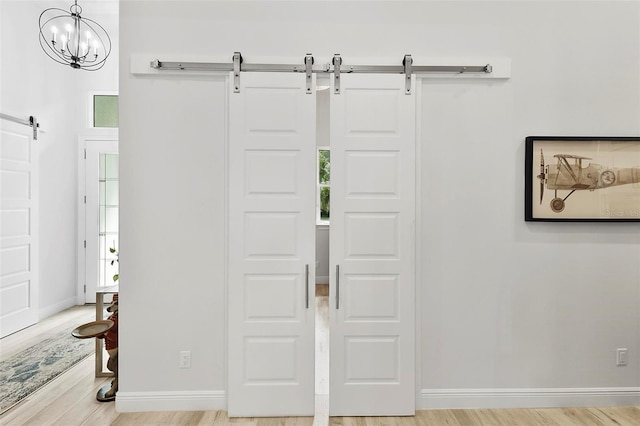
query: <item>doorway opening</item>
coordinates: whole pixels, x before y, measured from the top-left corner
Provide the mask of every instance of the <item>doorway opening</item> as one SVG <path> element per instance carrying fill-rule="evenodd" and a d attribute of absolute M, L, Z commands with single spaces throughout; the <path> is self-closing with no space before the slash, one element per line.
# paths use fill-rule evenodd
<path fill-rule="evenodd" d="M 96 303 L 96 293 L 101 290 L 118 284 L 119 275 L 118 271 L 119 265 L 118 255 L 119 249 L 119 169 L 118 138 L 116 133 L 109 136 L 93 137 L 85 137 L 82 142 L 82 163 L 80 168 L 82 172 L 80 187 L 84 189 L 84 195 L 81 200 L 80 211 L 84 220 L 79 221 L 79 233 L 83 239 L 82 245 L 84 258 L 80 264 L 79 278 L 82 284 L 81 293 L 84 299 L 81 303 Z"/>
<path fill-rule="evenodd" d="M 315 304 L 316 313 L 315 324 L 315 415 L 316 419 L 323 418 L 328 418 L 329 410 L 329 377 L 330 373 L 329 366 L 329 306 L 329 283 L 316 283 Z"/>
<path fill-rule="evenodd" d="M 117 286 L 119 278 L 119 208 L 118 93 L 113 91 L 88 92 L 86 115 L 87 130 L 79 139 L 79 174 L 78 186 L 80 193 L 78 211 L 78 227 L 79 245 L 81 249 L 78 253 L 78 304 L 96 303 L 97 292 Z"/>
<path fill-rule="evenodd" d="M 329 357 L 329 253 L 330 207 L 330 175 L 329 104 L 329 85 L 316 86 L 316 130 L 317 160 L 316 215 L 316 256 L 315 307 L 315 417 L 328 419 L 329 409 Z"/>

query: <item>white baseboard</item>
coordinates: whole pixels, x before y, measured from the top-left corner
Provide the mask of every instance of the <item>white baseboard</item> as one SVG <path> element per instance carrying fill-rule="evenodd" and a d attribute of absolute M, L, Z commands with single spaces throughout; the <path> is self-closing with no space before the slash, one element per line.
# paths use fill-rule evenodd
<path fill-rule="evenodd" d="M 419 392 L 416 409 L 432 409 L 517 408 L 567 407 L 610 406 L 635 406 L 640 404 L 640 387 L 617 387 L 613 388 L 546 388 L 524 389 L 423 389 Z"/>
<path fill-rule="evenodd" d="M 616 388 L 571 388 L 531 389 L 424 389 L 420 391 L 416 405 L 417 410 L 431 409 L 518 408 L 618 406 L 640 406 L 640 387 L 618 387 Z M 225 391 L 145 392 L 125 392 L 119 391 L 116 400 L 116 412 L 227 410 L 227 405 Z"/>
<path fill-rule="evenodd" d="M 147 392 L 124 392 L 118 391 L 116 399 L 116 412 L 123 412 L 166 411 L 194 411 L 227 410 L 227 404 L 225 391 L 201 391 Z"/>
<path fill-rule="evenodd" d="M 38 320 L 40 321 L 58 313 L 64 310 L 77 305 L 77 301 L 76 296 L 69 298 L 57 303 L 47 306 L 43 308 L 39 308 L 38 313 Z"/>

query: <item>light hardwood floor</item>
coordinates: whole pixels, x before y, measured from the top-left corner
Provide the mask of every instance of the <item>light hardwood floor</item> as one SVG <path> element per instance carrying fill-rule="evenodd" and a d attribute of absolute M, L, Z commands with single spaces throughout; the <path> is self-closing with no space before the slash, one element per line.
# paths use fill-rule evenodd
<path fill-rule="evenodd" d="M 221 425 L 229 424 L 250 426 L 301 425 L 325 424 L 351 426 L 415 425 L 434 426 L 577 426 L 605 426 L 609 425 L 640 426 L 640 407 L 529 409 L 477 410 L 440 410 L 418 411 L 415 417 L 360 417 L 316 418 L 316 423 L 312 417 L 296 418 L 237 418 L 229 419 L 223 411 L 136 413 L 116 413 L 114 403 L 98 403 L 94 396 L 100 387 L 109 382 L 108 378 L 94 379 L 94 357 L 91 356 L 18 404 L 0 417 L 0 425 L 36 425 L 40 426 L 57 425 L 69 426 L 84 425 L 100 426 L 105 425 Z M 94 306 L 72 308 L 25 330 L 0 340 L 0 355 L 2 359 L 33 344 L 46 335 L 54 334 L 63 329 L 71 330 L 76 326 L 92 320 L 95 313 Z M 317 390 L 326 389 L 323 384 Z M 317 303 L 327 303 L 320 299 Z"/>

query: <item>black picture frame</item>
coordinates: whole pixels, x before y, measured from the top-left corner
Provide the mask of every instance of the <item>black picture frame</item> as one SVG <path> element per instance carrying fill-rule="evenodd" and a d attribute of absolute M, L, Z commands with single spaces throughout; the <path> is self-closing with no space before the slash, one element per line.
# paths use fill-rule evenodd
<path fill-rule="evenodd" d="M 640 137 L 630 137 L 528 136 L 525 141 L 525 221 L 565 222 L 640 222 Z"/>

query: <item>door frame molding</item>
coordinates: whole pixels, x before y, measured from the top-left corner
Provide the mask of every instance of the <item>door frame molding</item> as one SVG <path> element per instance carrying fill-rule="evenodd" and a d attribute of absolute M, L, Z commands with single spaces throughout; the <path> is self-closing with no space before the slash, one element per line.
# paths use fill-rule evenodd
<path fill-rule="evenodd" d="M 78 170 L 77 193 L 77 241 L 76 245 L 77 251 L 77 270 L 76 305 L 85 305 L 85 283 L 86 257 L 84 243 L 86 239 L 86 213 L 84 199 L 86 192 L 86 174 L 85 149 L 88 141 L 112 141 L 119 142 L 119 133 L 117 128 L 103 129 L 89 129 L 78 135 L 77 144 L 77 158 Z"/>

